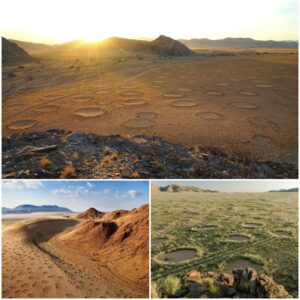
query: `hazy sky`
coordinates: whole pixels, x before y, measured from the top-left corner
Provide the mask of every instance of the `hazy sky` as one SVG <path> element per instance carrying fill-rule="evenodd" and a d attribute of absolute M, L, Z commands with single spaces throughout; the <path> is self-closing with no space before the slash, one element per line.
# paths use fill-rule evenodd
<path fill-rule="evenodd" d="M 147 181 L 51 181 L 29 180 L 4 180 L 2 184 L 2 206 L 11 208 L 21 204 L 46 205 L 56 205 L 66 207 L 76 212 L 82 211 L 87 209 L 93 207 L 101 211 L 110 211 L 120 209 L 131 209 L 136 208 L 148 202 L 149 187 Z"/>
<path fill-rule="evenodd" d="M 229 37 L 249 37 L 257 39 L 292 40 L 298 40 L 298 0 L 292 0 L 7 0 L 1 2 L 1 10 L 2 33 L 4 37 L 30 41 L 52 43 L 63 42 L 81 38 L 87 40 L 97 40 L 112 36 L 129 37 L 143 37 L 154 38 L 161 34 L 167 35 L 176 38 L 200 38 L 205 37 L 215 39 Z"/>
<path fill-rule="evenodd" d="M 298 187 L 298 183 L 297 180 L 241 180 L 237 181 L 233 180 L 227 181 L 229 180 L 200 180 L 198 181 L 154 181 L 154 184 L 161 186 L 165 186 L 170 184 L 174 184 L 191 186 L 195 186 L 206 189 L 217 190 L 221 192 L 265 192 L 271 190 L 286 189 Z"/>

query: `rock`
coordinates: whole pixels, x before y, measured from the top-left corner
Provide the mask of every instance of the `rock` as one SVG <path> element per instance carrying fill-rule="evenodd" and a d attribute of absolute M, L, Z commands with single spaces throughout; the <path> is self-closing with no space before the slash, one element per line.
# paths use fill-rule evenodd
<path fill-rule="evenodd" d="M 231 288 L 228 289 L 226 295 L 229 297 L 233 297 L 237 292 L 237 290 L 236 289 L 231 287 Z"/>
<path fill-rule="evenodd" d="M 195 270 L 193 270 L 191 271 L 185 275 L 184 280 L 186 282 L 200 282 L 202 277 L 202 274 L 199 272 Z"/>

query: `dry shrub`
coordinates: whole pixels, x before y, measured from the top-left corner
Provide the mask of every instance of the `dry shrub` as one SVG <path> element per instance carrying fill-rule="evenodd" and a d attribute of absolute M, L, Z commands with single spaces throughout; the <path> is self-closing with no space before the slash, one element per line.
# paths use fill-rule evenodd
<path fill-rule="evenodd" d="M 76 171 L 74 167 L 71 165 L 67 165 L 64 169 L 60 177 L 61 178 L 65 178 L 72 177 L 76 175 Z"/>
<path fill-rule="evenodd" d="M 40 161 L 40 164 L 39 164 L 42 169 L 43 167 L 43 169 L 48 167 L 52 165 L 51 159 L 50 161 L 47 157 L 43 157 Z"/>
<path fill-rule="evenodd" d="M 258 157 L 255 151 L 248 146 L 250 145 L 245 144 L 237 143 L 235 144 L 231 144 L 227 147 L 226 151 L 229 155 L 233 155 L 234 156 L 241 161 L 248 164 L 252 164 L 256 162 L 258 159 Z"/>
<path fill-rule="evenodd" d="M 132 178 L 134 179 L 138 179 L 142 177 L 141 176 L 137 171 L 134 171 L 132 174 Z"/>
<path fill-rule="evenodd" d="M 111 157 L 113 160 L 117 160 L 119 156 L 118 153 L 113 153 L 111 156 Z"/>

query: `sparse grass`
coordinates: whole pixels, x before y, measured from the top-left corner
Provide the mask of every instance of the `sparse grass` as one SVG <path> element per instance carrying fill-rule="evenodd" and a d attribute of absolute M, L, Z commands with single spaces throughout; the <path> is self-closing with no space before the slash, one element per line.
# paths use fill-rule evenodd
<path fill-rule="evenodd" d="M 160 298 L 161 297 L 166 297 L 164 296 L 170 297 L 174 296 L 176 293 L 181 287 L 181 282 L 179 278 L 177 277 L 171 276 L 167 276 L 163 281 L 159 283 Z"/>

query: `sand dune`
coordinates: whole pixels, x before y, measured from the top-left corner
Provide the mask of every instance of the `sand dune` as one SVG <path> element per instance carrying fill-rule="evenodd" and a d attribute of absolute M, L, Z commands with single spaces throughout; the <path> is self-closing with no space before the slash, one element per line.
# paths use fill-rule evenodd
<path fill-rule="evenodd" d="M 127 217 L 122 218 L 116 223 L 107 221 L 101 228 L 97 228 L 98 223 L 90 220 L 84 221 L 78 219 L 58 217 L 56 219 L 42 218 L 26 221 L 4 221 L 3 232 L 3 297 L 26 298 L 38 297 L 43 298 L 67 298 L 74 297 L 105 298 L 148 297 L 148 214 L 148 207 L 142 208 L 131 212 Z M 113 235 L 106 229 L 113 223 L 117 229 Z M 131 234 L 124 239 L 122 232 L 128 233 L 127 228 L 131 228 Z M 132 244 L 136 240 L 140 240 L 140 243 Z M 82 240 L 86 235 L 86 243 Z M 104 246 L 99 248 L 99 244 Z"/>

